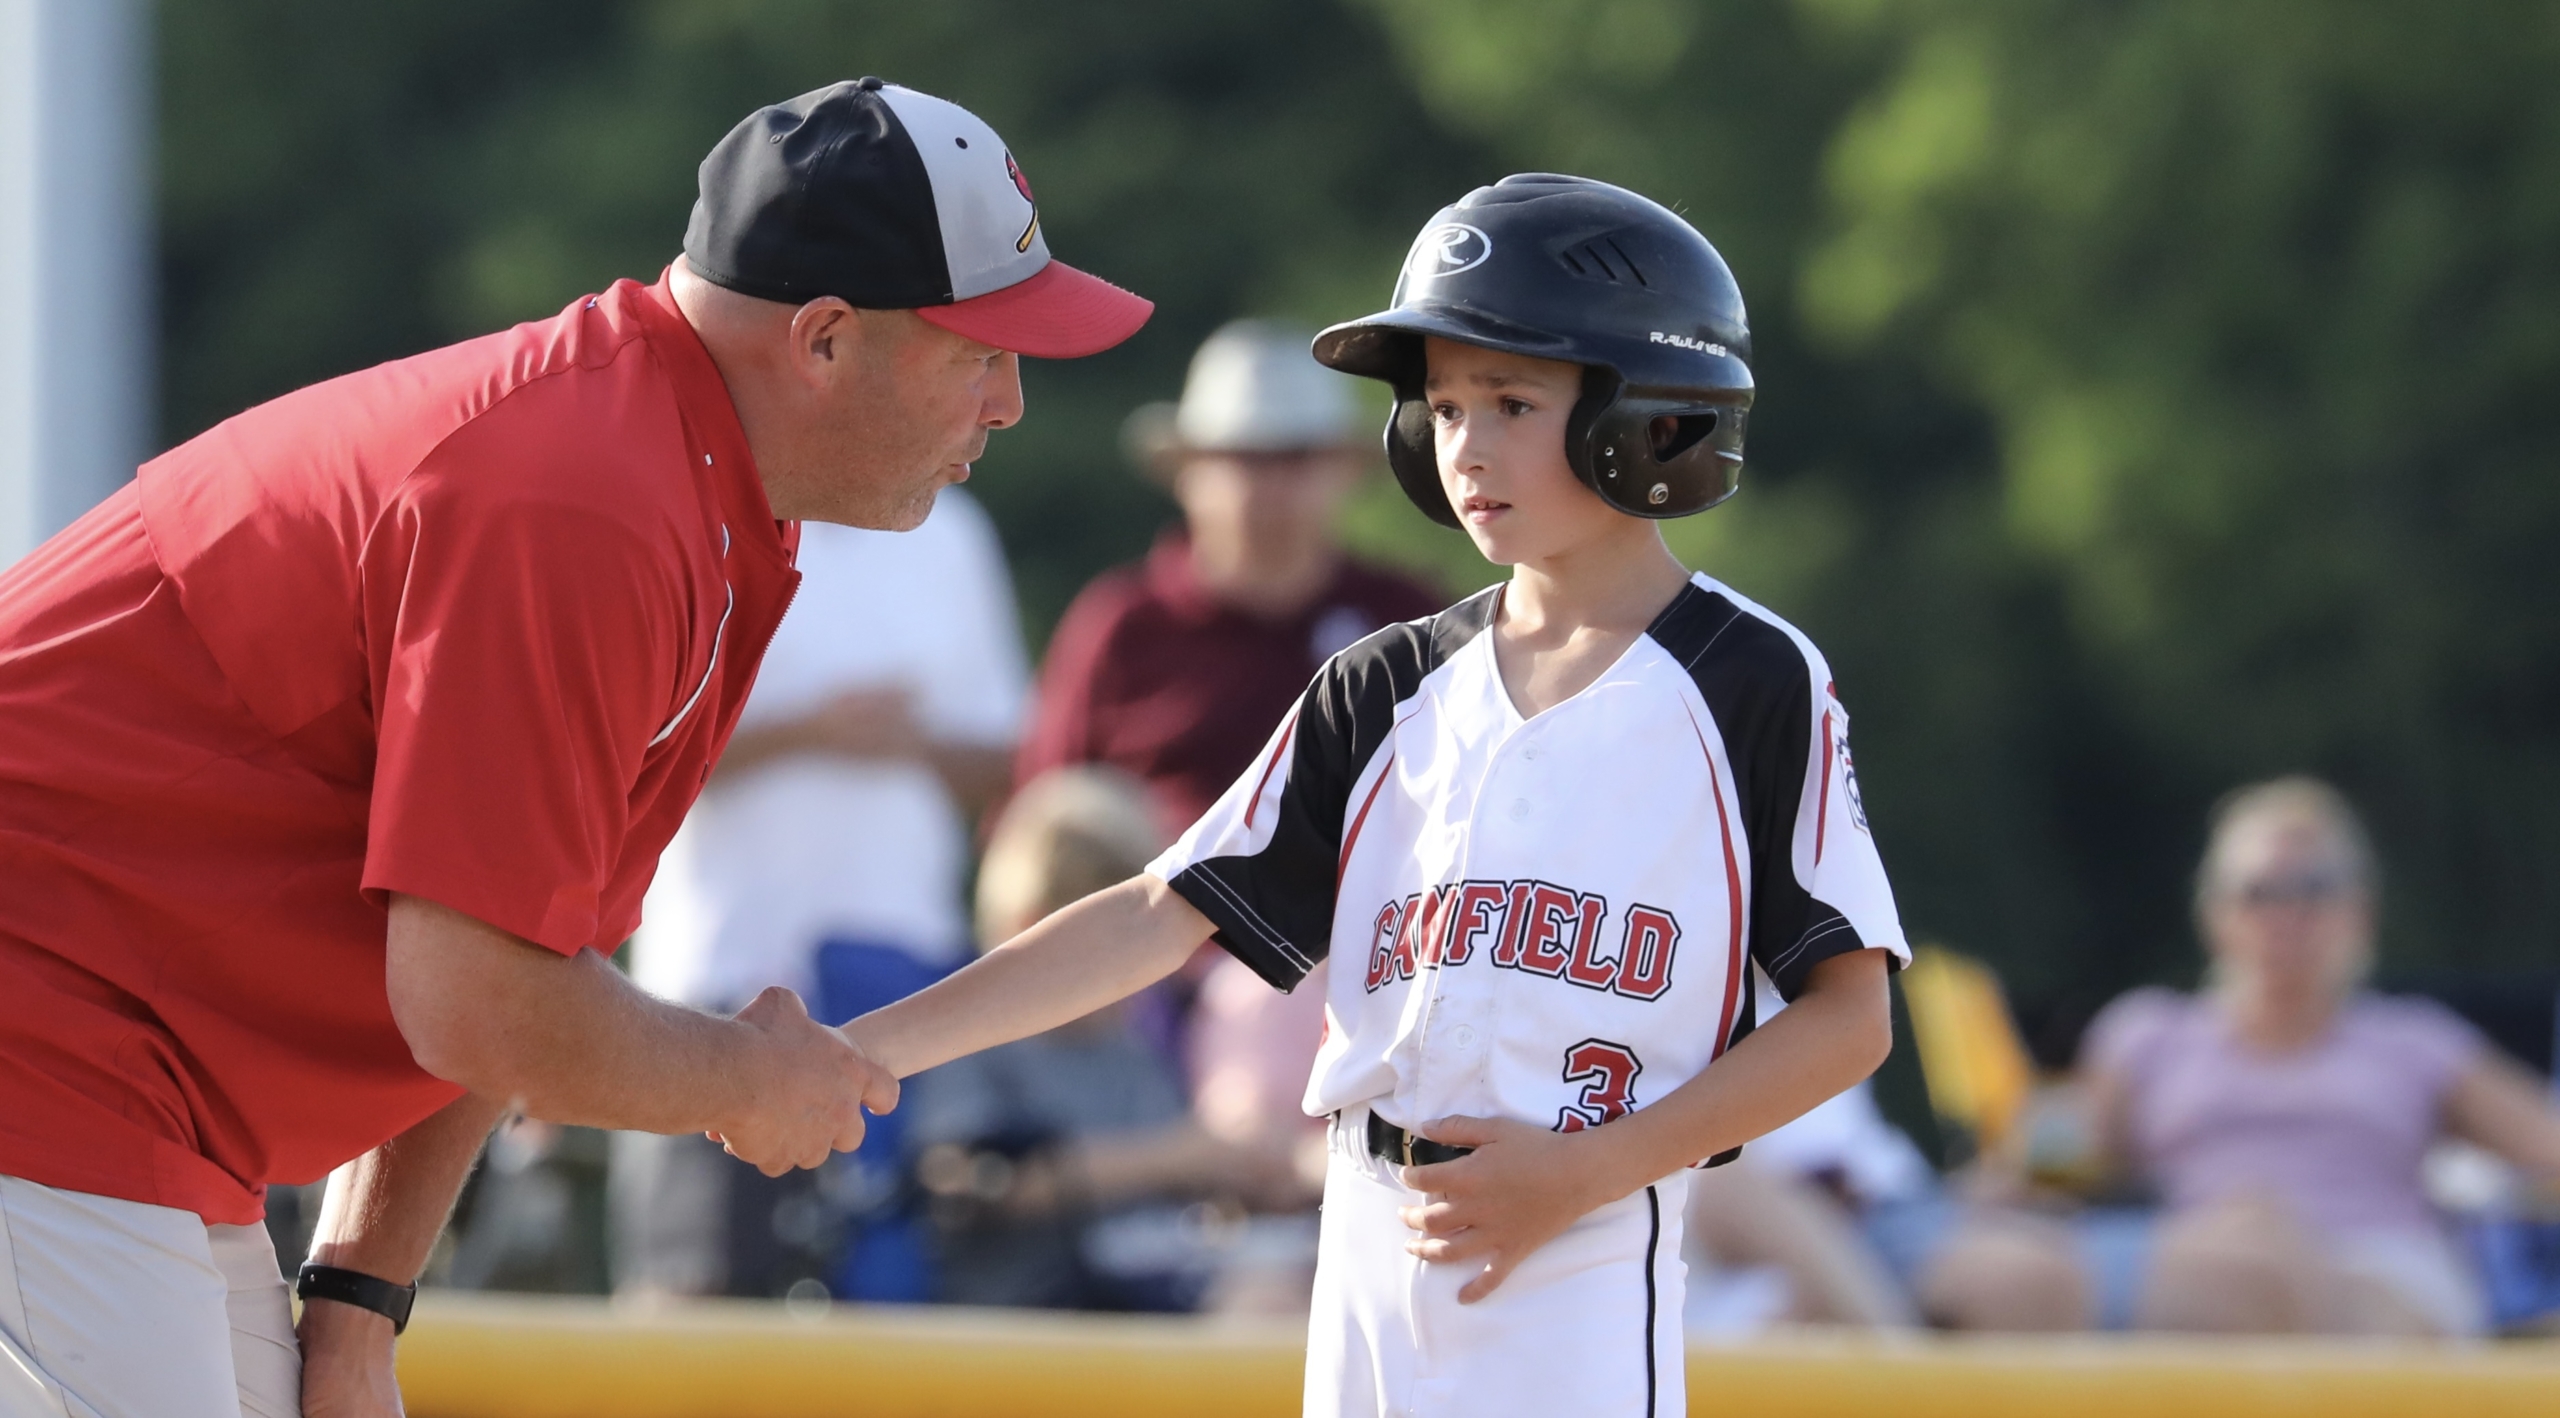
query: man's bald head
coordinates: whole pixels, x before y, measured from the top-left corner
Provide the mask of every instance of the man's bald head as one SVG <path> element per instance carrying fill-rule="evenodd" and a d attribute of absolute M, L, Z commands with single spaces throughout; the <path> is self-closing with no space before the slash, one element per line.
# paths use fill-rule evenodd
<path fill-rule="evenodd" d="M 725 381 L 776 517 L 903 531 L 924 520 L 940 487 L 962 480 L 984 448 L 988 431 L 1018 422 L 1023 408 L 1016 356 L 933 325 L 908 310 L 860 309 L 832 295 L 795 305 L 748 296 L 704 280 L 679 258 L 670 280 L 676 303 L 706 347 Z"/>

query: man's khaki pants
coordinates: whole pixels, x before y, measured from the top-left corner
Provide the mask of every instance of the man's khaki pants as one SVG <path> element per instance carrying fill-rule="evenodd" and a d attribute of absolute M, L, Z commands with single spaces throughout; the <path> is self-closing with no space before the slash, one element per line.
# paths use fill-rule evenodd
<path fill-rule="evenodd" d="M 299 1418 L 300 1367 L 287 1290 L 263 1226 L 210 1225 L 186 1211 L 68 1191 L 0 1174 L 0 1418 Z"/>

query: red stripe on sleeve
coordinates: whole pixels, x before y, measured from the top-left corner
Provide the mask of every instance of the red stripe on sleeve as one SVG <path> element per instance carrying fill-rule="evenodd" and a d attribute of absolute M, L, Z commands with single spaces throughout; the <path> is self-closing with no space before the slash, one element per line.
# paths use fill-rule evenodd
<path fill-rule="evenodd" d="M 1818 866 L 1822 859 L 1827 825 L 1827 810 L 1829 775 L 1834 752 L 1834 745 L 1831 712 L 1826 708 L 1823 717 L 1823 762 L 1818 802 L 1817 835 L 1815 862 Z"/>
<path fill-rule="evenodd" d="M 1732 821 L 1726 810 L 1715 762 L 1692 712 L 1692 726 L 1705 758 L 1718 815 L 1729 901 L 1729 949 L 1724 999 L 1712 1058 L 1721 1056 L 1729 1042 L 1738 1007 L 1739 991 L 1746 970 L 1743 897 L 1737 859 L 1734 852 Z"/>
<path fill-rule="evenodd" d="M 1296 713 L 1294 709 L 1287 719 L 1250 799 L 1243 820 L 1248 832 L 1252 828 L 1261 797 L 1282 755 L 1293 741 Z"/>
<path fill-rule="evenodd" d="M 1374 801 L 1392 769 L 1394 754 L 1390 752 L 1352 824 L 1346 836 L 1337 864 L 1337 891 L 1347 867 L 1348 860 L 1361 832 Z"/>

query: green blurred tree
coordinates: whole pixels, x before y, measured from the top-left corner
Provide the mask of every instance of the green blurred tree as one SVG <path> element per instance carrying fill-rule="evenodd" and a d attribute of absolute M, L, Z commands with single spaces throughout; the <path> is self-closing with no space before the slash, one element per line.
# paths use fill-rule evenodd
<path fill-rule="evenodd" d="M 1081 582 L 1106 565 L 1141 553 L 1171 507 L 1120 460 L 1116 428 L 1130 407 L 1176 392 L 1191 348 L 1215 324 L 1240 314 L 1285 313 L 1321 321 L 1358 313 L 1438 195 L 1482 179 L 1486 160 L 1427 117 L 1367 14 L 1330 5 L 1189 5 L 1160 0 L 1091 8 L 970 0 L 915 7 L 872 0 L 571 0 L 535 7 L 485 0 L 387 0 L 351 9 L 314 0 L 162 0 L 163 236 L 168 364 L 164 433 L 173 442 L 248 404 L 312 380 L 533 317 L 623 275 L 650 280 L 679 247 L 701 154 L 751 108 L 839 79 L 873 72 L 963 101 L 1008 137 L 1040 195 L 1054 251 L 1157 300 L 1159 315 L 1128 347 L 1091 361 L 1027 366 L 1028 420 L 995 440 L 972 485 L 1003 528 L 1035 643 Z M 1379 504 L 1387 539 L 1423 526 L 1420 515 Z"/>
<path fill-rule="evenodd" d="M 2390 944 L 2408 962 L 2548 965 L 2560 916 L 2560 804 L 2560 467 L 2560 107 L 2560 24 L 2549 7 L 2515 0 L 2345 6 L 2165 0 L 2098 6 L 2051 0 L 1816 0 L 1811 12 L 1891 54 L 1890 72 L 1833 141 L 1826 174 L 1837 218 L 1797 279 L 1805 319 L 1844 350 L 1906 350 L 1990 416 L 1999 436 L 1997 532 L 2054 580 L 2069 633 L 2115 718 L 2183 784 L 2217 784 L 2298 767 L 2334 776 L 2367 808 L 2391 869 Z"/>

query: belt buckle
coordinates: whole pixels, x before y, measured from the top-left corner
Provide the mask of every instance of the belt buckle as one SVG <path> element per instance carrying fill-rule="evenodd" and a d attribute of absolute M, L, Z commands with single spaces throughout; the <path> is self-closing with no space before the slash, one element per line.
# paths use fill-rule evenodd
<path fill-rule="evenodd" d="M 1408 1168 L 1416 1166 L 1415 1153 L 1416 1134 L 1409 1130 L 1399 1128 L 1404 1166 Z"/>

